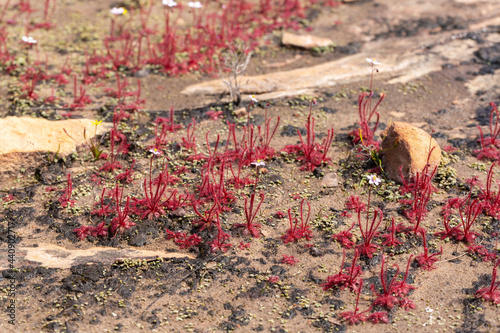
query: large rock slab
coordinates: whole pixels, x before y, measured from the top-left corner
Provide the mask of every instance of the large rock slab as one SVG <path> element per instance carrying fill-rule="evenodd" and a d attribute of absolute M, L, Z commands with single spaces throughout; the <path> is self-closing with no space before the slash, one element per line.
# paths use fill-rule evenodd
<path fill-rule="evenodd" d="M 383 138 L 382 143 L 382 159 L 384 170 L 388 178 L 397 182 L 402 182 L 400 174 L 400 167 L 405 180 L 410 180 L 418 174 L 422 172 L 429 161 L 429 172 L 433 171 L 435 167 L 439 166 L 441 158 L 441 149 L 435 139 L 423 130 L 410 124 L 402 122 L 394 122 L 380 134 Z M 429 158 L 429 153 L 432 149 L 432 152 Z"/>
<path fill-rule="evenodd" d="M 160 258 L 168 259 L 169 258 L 181 258 L 194 259 L 194 255 L 172 252 L 143 250 L 132 248 L 124 249 L 120 249 L 109 247 L 94 247 L 87 249 L 67 249 L 63 247 L 51 244 L 40 244 L 36 247 L 19 247 L 17 250 L 18 261 L 24 261 L 23 264 L 53 268 L 66 269 L 81 264 L 101 263 L 105 265 L 110 265 L 118 261 L 129 260 L 154 260 Z M 8 262 L 6 261 L 0 265 L 0 269 L 8 269 Z"/>
<path fill-rule="evenodd" d="M 365 60 L 376 54 L 382 63 L 376 79 L 389 81 L 389 83 L 404 83 L 441 69 L 444 64 L 453 64 L 457 65 L 462 61 L 470 60 L 478 47 L 474 40 L 456 40 L 433 48 L 432 52 L 426 49 L 417 49 L 421 45 L 421 38 L 414 37 L 402 40 L 398 39 L 367 43 L 361 53 L 349 56 L 333 61 L 310 67 L 253 76 L 243 76 L 239 79 L 240 85 L 240 91 L 242 95 L 253 94 L 257 95 L 257 99 L 265 99 L 260 94 L 269 94 L 273 92 L 281 92 L 280 96 L 287 95 L 286 92 L 295 92 L 300 90 L 327 87 L 355 82 L 364 79 L 369 79 L 371 67 Z M 212 95 L 216 96 L 227 92 L 227 88 L 220 79 L 187 86 L 181 93 L 187 95 Z M 438 39 L 433 37 L 431 43 Z M 386 44 L 392 45 L 389 48 Z"/>

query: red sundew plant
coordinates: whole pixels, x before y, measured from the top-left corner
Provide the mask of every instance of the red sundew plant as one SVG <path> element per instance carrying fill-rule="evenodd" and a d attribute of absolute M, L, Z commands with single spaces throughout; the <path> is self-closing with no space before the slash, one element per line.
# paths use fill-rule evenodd
<path fill-rule="evenodd" d="M 119 174 L 114 178 L 118 181 L 125 184 L 130 184 L 133 180 L 132 173 L 133 175 L 133 169 L 137 160 L 133 159 L 132 162 L 131 166 L 122 173 Z"/>
<path fill-rule="evenodd" d="M 209 110 L 207 113 L 207 116 L 212 120 L 218 120 L 221 116 L 222 118 L 223 113 L 222 111 Z"/>
<path fill-rule="evenodd" d="M 126 89 L 129 85 L 129 83 L 127 79 L 120 80 L 120 75 L 117 73 L 115 74 L 116 78 L 117 89 L 107 88 L 104 91 L 107 96 L 115 98 L 119 100 L 120 100 L 127 97 L 136 95 L 136 93 L 134 92 L 127 92 Z"/>
<path fill-rule="evenodd" d="M 362 277 L 361 279 L 362 271 L 361 266 L 356 265 L 357 260 L 359 257 L 359 253 L 356 249 L 354 255 L 351 265 L 347 270 L 347 273 L 344 273 L 344 266 L 346 253 L 344 248 L 343 255 L 341 265 L 338 273 L 327 277 L 325 282 L 322 285 L 324 291 L 335 288 L 339 288 L 341 290 L 345 289 L 349 289 L 352 291 L 357 291 L 361 288 L 362 282 Z"/>
<path fill-rule="evenodd" d="M 479 199 L 472 199 L 472 183 L 471 188 L 467 197 L 463 199 L 457 198 L 449 199 L 447 203 L 443 208 L 442 212 L 443 218 L 443 223 L 445 230 L 434 234 L 442 239 L 449 237 L 458 241 L 464 241 L 469 244 L 473 245 L 479 233 L 471 231 L 472 226 L 480 215 L 488 208 L 491 208 L 491 201 L 488 200 L 485 193 L 481 194 Z M 449 221 L 449 216 L 452 212 L 452 208 L 458 210 L 459 216 L 462 222 L 456 226 L 451 227 Z M 474 179 L 473 181 L 474 185 L 476 182 Z"/>
<path fill-rule="evenodd" d="M 259 159 L 267 160 L 272 158 L 275 154 L 275 150 L 269 146 L 278 128 L 280 121 L 280 117 L 278 117 L 275 126 L 271 130 L 271 125 L 270 125 L 272 118 L 268 119 L 268 113 L 269 103 L 267 103 L 265 110 L 265 119 L 264 117 L 265 130 L 264 134 L 261 134 L 261 127 L 259 126 L 258 128 L 260 145 L 256 148 Z"/>
<path fill-rule="evenodd" d="M 55 23 L 51 22 L 51 17 L 53 16 L 57 6 L 57 1 L 55 0 L 53 2 L 52 9 L 51 6 L 51 0 L 45 0 L 43 15 L 43 19 L 42 22 L 36 23 L 30 23 L 30 30 L 41 29 L 42 29 L 48 30 L 53 28 L 57 25 Z"/>
<path fill-rule="evenodd" d="M 295 265 L 300 261 L 297 259 L 293 256 L 283 255 L 281 262 L 284 264 L 291 265 L 291 266 Z"/>
<path fill-rule="evenodd" d="M 116 135 L 117 133 L 114 129 L 110 129 L 110 153 L 107 157 L 107 161 L 100 167 L 99 171 L 103 171 L 112 172 L 116 169 L 122 169 L 121 165 L 117 160 L 119 148 L 115 150 Z M 103 155 L 105 154 L 101 154 L 101 156 Z"/>
<path fill-rule="evenodd" d="M 131 93 L 136 96 L 136 100 L 128 104 L 123 103 L 123 109 L 125 110 L 132 111 L 136 111 L 140 110 L 142 105 L 146 104 L 146 100 L 140 98 L 141 92 L 141 81 L 137 79 L 137 91 Z"/>
<path fill-rule="evenodd" d="M 371 105 L 373 96 L 373 92 L 371 91 L 368 93 L 361 93 L 358 98 L 358 105 L 360 121 L 359 122 L 360 128 L 353 131 L 349 133 L 353 139 L 353 143 L 357 144 L 361 143 L 363 146 L 372 147 L 376 150 L 380 149 L 379 148 L 379 142 L 374 139 L 376 129 L 378 128 L 379 120 L 379 114 L 376 110 L 382 101 L 385 97 L 384 93 L 381 94 L 379 100 L 373 109 L 371 109 Z M 376 114 L 376 119 L 375 123 L 372 128 L 370 128 L 371 118 Z"/>
<path fill-rule="evenodd" d="M 485 189 L 481 188 L 481 192 L 478 195 L 478 199 L 484 203 L 484 212 L 488 215 L 497 218 L 500 216 L 500 190 L 495 193 L 492 188 L 494 169 L 497 163 L 493 163 L 490 168 L 487 175 L 486 185 Z M 478 181 L 474 178 L 471 182 L 470 187 L 474 186 Z M 497 185 L 500 185 L 497 180 Z"/>
<path fill-rule="evenodd" d="M 381 209 L 377 208 L 374 209 L 371 220 L 370 217 L 370 212 L 371 186 L 370 188 L 368 198 L 367 210 L 366 215 L 366 222 L 363 224 L 361 220 L 361 210 L 358 209 L 357 219 L 359 228 L 361 233 L 362 240 L 362 244 L 358 245 L 359 250 L 361 255 L 365 255 L 369 258 L 372 258 L 374 253 L 380 248 L 380 246 L 372 242 L 374 237 L 378 236 L 378 229 L 382 221 L 383 217 L 383 213 Z"/>
<path fill-rule="evenodd" d="M 348 324 L 351 325 L 356 325 L 360 323 L 368 321 L 368 317 L 364 314 L 370 310 L 370 309 L 361 312 L 357 312 L 359 311 L 358 303 L 359 305 L 359 299 L 362 288 L 363 281 L 361 279 L 360 285 L 357 291 L 356 301 L 354 311 L 347 311 L 339 313 L 339 317 Z"/>
<path fill-rule="evenodd" d="M 117 184 L 114 190 L 113 196 L 115 200 L 115 208 L 116 216 L 111 220 L 110 229 L 110 234 L 113 234 L 113 238 L 118 234 L 136 225 L 135 222 L 131 221 L 129 216 L 130 208 L 130 197 L 127 196 L 125 206 L 121 209 L 121 204 L 122 200 L 123 190 L 120 190 L 118 184 Z"/>
<path fill-rule="evenodd" d="M 155 145 L 152 147 L 159 150 L 167 143 L 166 136 L 169 132 L 173 133 L 182 128 L 182 125 L 178 124 L 175 124 L 174 115 L 174 109 L 175 108 L 171 107 L 170 114 L 169 118 L 159 117 L 155 120 Z M 159 134 L 158 129 L 161 125 L 161 130 Z"/>
<path fill-rule="evenodd" d="M 334 132 L 333 128 L 329 129 L 326 137 L 321 144 L 315 142 L 315 120 L 312 116 L 312 105 L 316 102 L 311 101 L 310 110 L 306 124 L 306 139 L 305 142 L 299 130 L 297 132 L 301 143 L 296 145 L 288 145 L 283 149 L 286 153 L 296 155 L 296 159 L 302 164 L 301 170 L 305 170 L 312 171 L 324 164 L 331 164 L 331 159 L 326 156 L 333 139 Z"/>
<path fill-rule="evenodd" d="M 482 129 L 478 126 L 480 133 L 480 138 L 478 141 L 481 145 L 481 149 L 475 150 L 474 151 L 478 159 L 487 159 L 496 161 L 500 159 L 500 151 L 498 150 L 500 147 L 500 140 L 497 139 L 500 133 L 500 115 L 497 107 L 495 103 L 491 102 L 490 105 L 491 107 L 489 125 L 490 135 L 486 139 L 483 135 Z"/>
<path fill-rule="evenodd" d="M 230 239 L 230 235 L 222 230 L 221 224 L 220 221 L 218 213 L 216 216 L 216 220 L 217 232 L 218 230 L 217 236 L 213 241 L 209 243 L 211 247 L 211 252 L 216 253 L 214 252 L 222 251 L 224 254 L 232 245 L 232 244 L 225 242 Z"/>
<path fill-rule="evenodd" d="M 92 215 L 104 216 L 108 216 L 109 214 L 113 212 L 113 211 L 111 208 L 111 204 L 106 205 L 104 202 L 104 197 L 106 192 L 106 188 L 103 188 L 101 195 L 100 204 L 100 208 L 96 209 L 91 212 Z M 95 204 L 98 205 L 98 203 Z"/>
<path fill-rule="evenodd" d="M 71 199 L 72 191 L 73 190 L 72 183 L 71 175 L 69 172 L 67 175 L 67 185 L 60 198 L 59 197 L 59 202 L 61 206 L 61 207 L 65 208 L 69 205 L 71 207 L 73 207 L 76 201 Z"/>
<path fill-rule="evenodd" d="M 291 209 L 288 210 L 288 214 L 290 225 L 290 227 L 281 238 L 284 240 L 284 243 L 295 242 L 303 238 L 309 241 L 312 237 L 312 232 L 308 223 L 310 216 L 311 211 L 310 204 L 303 199 L 300 206 L 300 221 L 301 219 L 300 226 L 297 218 L 292 218 L 291 213 Z M 303 213 L 304 202 L 306 202 L 308 209 L 307 216 L 304 221 L 304 211 Z"/>
<path fill-rule="evenodd" d="M 381 93 L 378 101 L 372 109 L 373 91 L 372 89 L 373 85 L 373 77 L 375 72 L 379 70 L 374 66 L 382 64 L 374 59 L 367 58 L 366 60 L 371 63 L 372 68 L 371 73 L 369 92 L 360 93 L 358 100 L 358 109 L 360 121 L 359 122 L 360 128 L 353 131 L 348 134 L 353 138 L 352 142 L 356 145 L 360 143 L 371 150 L 379 150 L 379 145 L 380 143 L 374 140 L 374 136 L 379 123 L 379 113 L 375 111 L 385 97 L 385 93 Z M 376 121 L 372 128 L 370 128 L 370 124 L 374 115 L 376 115 Z"/>
<path fill-rule="evenodd" d="M 382 240 L 383 238 L 382 245 L 385 246 L 390 247 L 394 247 L 402 244 L 402 242 L 397 239 L 395 233 L 396 235 L 397 228 L 394 223 L 395 221 L 394 217 L 392 217 L 391 222 L 391 226 L 392 227 L 388 228 L 389 233 L 387 234 L 382 235 Z"/>
<path fill-rule="evenodd" d="M 495 252 L 491 252 L 486 249 L 486 247 L 479 245 L 478 245 L 473 244 L 468 246 L 467 251 L 470 254 L 476 254 L 482 257 L 483 261 L 495 261 L 497 256 Z"/>
<path fill-rule="evenodd" d="M 195 234 L 188 236 L 183 232 L 173 232 L 167 229 L 166 230 L 167 236 L 167 240 L 171 239 L 173 238 L 175 243 L 178 245 L 180 249 L 188 249 L 194 247 L 198 245 L 202 242 L 202 238 L 199 235 Z"/>
<path fill-rule="evenodd" d="M 481 298 L 486 301 L 497 305 L 500 304 L 500 291 L 498 290 L 497 289 L 500 284 L 500 282 L 496 283 L 497 273 L 497 268 L 500 264 L 500 260 L 497 260 L 493 267 L 492 273 L 491 282 L 490 286 L 478 290 L 475 295 L 477 298 Z"/>
<path fill-rule="evenodd" d="M 248 177 L 248 176 L 243 177 L 241 173 L 242 169 L 244 165 L 241 162 L 241 160 L 239 160 L 237 172 L 236 173 L 234 172 L 232 164 L 229 164 L 229 169 L 233 177 L 233 178 L 229 179 L 228 182 L 229 184 L 233 184 L 235 189 L 239 189 L 254 183 L 254 181 L 249 178 Z"/>
<path fill-rule="evenodd" d="M 404 297 L 414 288 L 406 283 L 410 263 L 412 256 L 408 259 L 407 269 L 405 274 L 403 280 L 399 281 L 397 280 L 400 272 L 399 266 L 395 264 L 391 267 L 396 269 L 394 275 L 389 283 L 387 282 L 388 270 L 384 270 L 385 264 L 385 257 L 382 255 L 382 259 L 380 275 L 380 279 L 382 286 L 382 290 L 380 293 L 375 290 L 374 284 L 371 285 L 371 290 L 377 297 L 373 303 L 373 306 L 380 306 L 390 310 L 397 305 L 403 305 L 407 311 L 410 308 L 415 308 L 414 303 Z"/>
<path fill-rule="evenodd" d="M 248 199 L 249 198 L 245 197 L 245 215 L 246 223 L 238 224 L 233 225 L 233 228 L 246 228 L 243 232 L 244 235 L 251 235 L 256 238 L 260 238 L 260 231 L 261 225 L 254 223 L 255 218 L 265 197 L 264 193 L 259 193 L 260 200 L 254 211 L 255 195 L 255 191 L 250 194 L 250 201 L 248 205 Z"/>
<path fill-rule="evenodd" d="M 183 148 L 187 149 L 191 149 L 194 150 L 195 155 L 196 153 L 196 138 L 194 135 L 196 128 L 196 121 L 194 117 L 191 122 L 188 126 L 186 132 L 186 136 L 185 136 L 181 138 L 182 142 L 180 144 Z"/>
<path fill-rule="evenodd" d="M 354 247 L 355 243 L 352 239 L 355 239 L 354 235 L 350 232 L 354 227 L 355 226 L 355 222 L 354 222 L 349 229 L 332 235 L 332 239 L 338 242 L 342 247 L 346 249 L 350 249 Z"/>
<path fill-rule="evenodd" d="M 201 229 L 199 230 L 203 230 L 206 228 L 210 228 L 214 225 L 216 225 L 216 218 L 220 212 L 220 207 L 218 202 L 214 201 L 211 208 L 207 210 L 204 211 L 203 214 L 199 211 L 195 202 L 193 202 L 192 206 L 195 213 L 199 218 L 195 219 L 192 223 L 197 226 Z"/>
<path fill-rule="evenodd" d="M 416 256 L 415 259 L 419 266 L 428 271 L 432 270 L 436 268 L 434 265 L 438 259 L 437 256 L 441 255 L 443 252 L 443 248 L 441 247 L 440 251 L 429 255 L 429 251 L 427 245 L 425 232 L 421 232 L 421 234 L 423 241 L 424 252 L 423 253 Z"/>
<path fill-rule="evenodd" d="M 86 95 L 86 90 L 81 86 L 79 86 L 78 88 L 76 75 L 74 75 L 74 95 L 73 93 L 74 98 L 73 102 L 71 104 L 67 104 L 63 107 L 73 110 L 85 107 L 87 105 L 92 103 L 92 101 L 89 96 Z M 78 93 L 79 90 L 79 95 Z"/>
<path fill-rule="evenodd" d="M 166 215 L 164 208 L 165 203 L 173 197 L 176 192 L 171 192 L 170 197 L 165 199 L 164 196 L 167 191 L 167 185 L 164 179 L 165 175 L 162 171 L 156 179 L 152 179 L 153 161 L 155 154 L 153 154 L 150 160 L 149 181 L 146 179 L 142 182 L 141 187 L 144 192 L 144 198 L 142 199 L 133 198 L 134 204 L 134 212 L 143 219 L 146 217 L 149 219 L 157 218 L 161 215 Z"/>
<path fill-rule="evenodd" d="M 433 193 L 437 192 L 437 189 L 432 185 L 432 181 L 437 171 L 437 165 L 431 172 L 429 161 L 434 148 L 434 146 L 429 152 L 426 165 L 422 171 L 417 173 L 416 177 L 410 183 L 405 180 L 402 173 L 402 167 L 400 167 L 400 174 L 403 184 L 400 188 L 401 195 L 404 195 L 409 192 L 413 198 L 400 200 L 400 202 L 409 206 L 409 208 L 405 210 L 405 214 L 412 224 L 414 225 L 412 231 L 416 234 L 422 231 L 420 224 L 422 220 L 428 212 L 427 207 Z"/>
<path fill-rule="evenodd" d="M 459 214 L 462 221 L 461 225 L 462 227 L 462 233 L 457 235 L 457 240 L 465 240 L 468 244 L 473 244 L 476 237 L 479 233 L 470 230 L 479 215 L 483 212 L 485 204 L 478 199 L 471 200 L 470 195 L 464 205 L 459 208 Z"/>
<path fill-rule="evenodd" d="M 457 239 L 461 239 L 461 231 L 459 227 L 460 226 L 451 227 L 450 225 L 449 216 L 451 212 L 446 210 L 447 211 L 443 211 L 443 224 L 445 229 L 444 231 L 436 232 L 434 235 L 442 240 L 447 239 L 445 238 Z"/>
<path fill-rule="evenodd" d="M 332 239 L 340 243 L 342 247 L 348 249 L 352 248 L 355 244 L 355 238 L 351 232 L 357 222 L 353 222 L 348 229 L 338 233 L 332 235 Z M 358 215 L 362 212 L 366 211 L 366 205 L 362 202 L 358 196 L 350 195 L 349 200 L 345 203 L 345 207 L 349 210 L 355 211 Z M 348 212 L 343 212 L 343 216 L 351 217 L 351 214 L 347 213 Z"/>
<path fill-rule="evenodd" d="M 345 207 L 349 210 L 354 211 L 358 214 L 361 212 L 366 211 L 366 207 L 365 203 L 362 202 L 358 196 L 351 195 L 349 199 L 345 204 Z"/>

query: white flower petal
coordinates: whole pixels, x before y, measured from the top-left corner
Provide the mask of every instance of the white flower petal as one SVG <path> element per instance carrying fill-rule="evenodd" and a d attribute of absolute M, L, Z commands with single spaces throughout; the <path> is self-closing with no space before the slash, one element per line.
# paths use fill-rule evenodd
<path fill-rule="evenodd" d="M 257 160 L 257 161 L 250 163 L 252 165 L 257 167 L 261 166 L 265 166 L 265 162 L 261 160 Z"/>
<path fill-rule="evenodd" d="M 125 8 L 121 7 L 113 7 L 110 11 L 111 14 L 116 15 L 121 15 L 125 14 Z"/>
<path fill-rule="evenodd" d="M 381 62 L 380 62 L 374 58 L 366 58 L 366 61 L 376 66 L 377 65 L 381 65 Z"/>
<path fill-rule="evenodd" d="M 38 41 L 33 38 L 34 37 L 28 36 L 23 36 L 22 39 L 22 41 L 28 44 L 36 44 L 37 42 Z"/>
<path fill-rule="evenodd" d="M 163 5 L 165 5 L 170 7 L 174 7 L 178 5 L 177 2 L 176 2 L 173 0 L 164 0 L 162 1 Z"/>
<path fill-rule="evenodd" d="M 187 3 L 188 6 L 192 8 L 202 8 L 202 4 L 198 1 L 195 2 L 191 1 Z"/>

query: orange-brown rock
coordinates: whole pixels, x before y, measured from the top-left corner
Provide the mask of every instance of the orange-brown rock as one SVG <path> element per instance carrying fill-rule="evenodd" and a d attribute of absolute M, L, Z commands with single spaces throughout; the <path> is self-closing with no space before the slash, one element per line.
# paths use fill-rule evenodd
<path fill-rule="evenodd" d="M 382 145 L 382 159 L 384 170 L 388 178 L 397 182 L 401 182 L 400 169 L 402 166 L 402 173 L 404 178 L 408 180 L 414 177 L 425 168 L 428 162 L 430 165 L 429 172 L 439 165 L 441 158 L 441 149 L 436 141 L 425 131 L 410 124 L 402 122 L 394 122 L 385 130 L 380 134 L 383 138 Z M 431 149 L 432 153 L 429 156 Z"/>

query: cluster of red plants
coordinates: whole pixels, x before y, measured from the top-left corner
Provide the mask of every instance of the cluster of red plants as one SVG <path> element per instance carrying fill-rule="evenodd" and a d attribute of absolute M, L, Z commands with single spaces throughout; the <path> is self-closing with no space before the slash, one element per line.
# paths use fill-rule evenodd
<path fill-rule="evenodd" d="M 194 120 L 187 128 L 185 136 L 180 139 L 186 165 L 173 167 L 169 162 L 168 151 L 174 140 L 168 137 L 181 129 L 182 125 L 175 123 L 173 107 L 168 118 L 157 118 L 154 122 L 154 135 L 153 144 L 146 147 L 146 152 L 149 156 L 149 175 L 140 182 L 140 193 L 124 195 L 124 184 L 134 185 L 134 174 L 135 158 L 130 162 L 128 141 L 126 135 L 120 131 L 119 123 L 129 118 L 121 106 L 117 106 L 114 113 L 113 126 L 109 132 L 109 153 L 101 153 L 101 160 L 104 159 L 94 178 L 95 183 L 99 186 L 105 178 L 114 180 L 116 185 L 112 190 L 102 189 L 100 198 L 91 214 L 98 222 L 94 225 L 83 225 L 75 229 L 76 236 L 82 240 L 88 237 L 101 238 L 113 238 L 134 226 L 138 220 L 158 220 L 167 215 L 191 209 L 194 215 L 190 232 L 167 230 L 167 239 L 172 239 L 181 248 L 185 249 L 194 247 L 207 242 L 212 251 L 226 251 L 230 246 L 230 234 L 222 228 L 226 213 L 232 211 L 238 197 L 235 190 L 246 186 L 251 188 L 251 194 L 244 196 L 245 223 L 232 224 L 232 229 L 241 229 L 244 236 L 260 237 L 260 225 L 256 221 L 261 206 L 265 199 L 265 193 L 257 191 L 262 165 L 276 157 L 276 150 L 271 147 L 271 142 L 279 124 L 279 117 L 273 127 L 271 119 L 267 119 L 267 106 L 265 120 L 262 126 L 247 125 L 242 127 L 241 135 L 237 135 L 235 124 L 227 123 L 229 130 L 225 146 L 221 146 L 218 134 L 213 145 L 209 141 L 209 132 L 205 134 L 206 146 L 206 153 L 196 152 L 196 138 L 193 133 L 195 126 Z M 294 217 L 289 209 L 290 228 L 283 236 L 284 242 L 296 242 L 303 238 L 307 240 L 311 240 L 312 232 L 308 223 L 311 212 L 309 203 L 302 199 L 299 218 Z M 184 187 L 184 191 L 176 186 L 180 181 L 179 175 L 189 172 L 188 165 L 196 165 L 200 172 L 198 181 L 190 188 Z M 62 207 L 75 204 L 71 197 L 73 184 L 69 173 L 67 185 L 59 201 Z M 123 95 L 123 82 L 114 95 Z M 294 265 L 294 258 L 288 258 L 287 262 Z M 307 144 L 314 145 L 312 141 L 305 144 L 308 149 L 314 149 Z M 325 158 L 323 163 L 328 163 L 329 159 Z M 307 130 L 314 131 L 314 127 Z M 124 163 L 130 164 L 127 168 Z"/>
<path fill-rule="evenodd" d="M 478 141 L 482 148 L 474 151 L 478 159 L 486 159 L 494 161 L 500 160 L 500 141 L 498 137 L 500 133 L 500 115 L 496 104 L 492 102 L 490 104 L 491 107 L 489 123 L 489 130 L 490 132 L 488 136 L 484 136 L 481 127 L 477 126 L 480 132 L 480 137 Z"/>
<path fill-rule="evenodd" d="M 110 28 L 103 39 L 103 51 L 85 55 L 84 71 L 76 76 L 74 64 L 68 62 L 69 56 L 61 67 L 53 69 L 46 55 L 41 57 L 35 39 L 30 36 L 40 29 L 53 29 L 56 25 L 52 20 L 57 7 L 57 0 L 44 0 L 43 9 L 33 6 L 31 0 L 20 0 L 16 3 L 8 0 L 0 8 L 0 66 L 6 73 L 19 77 L 22 93 L 20 97 L 36 103 L 54 104 L 60 99 L 54 94 L 70 81 L 69 76 L 74 76 L 73 101 L 60 105 L 71 110 L 82 108 L 91 103 L 86 87 L 91 86 L 99 87 L 110 77 L 116 76 L 118 88 L 115 92 L 105 88 L 104 92 L 123 102 L 124 97 L 136 95 L 136 100 L 124 105 L 124 110 L 135 110 L 141 106 L 140 93 L 140 82 L 137 95 L 124 93 L 124 89 L 128 84 L 125 80 L 121 82 L 117 73 L 133 73 L 145 68 L 159 69 L 163 72 L 174 76 L 194 71 L 209 73 L 218 72 L 220 54 L 237 40 L 242 41 L 249 47 L 248 52 L 257 45 L 264 35 L 278 29 L 297 29 L 302 27 L 300 21 L 305 18 L 307 8 L 313 5 L 334 7 L 339 5 L 336 1 L 300 0 L 259 1 L 237 0 L 204 2 L 202 8 L 191 8 L 180 3 L 174 7 L 163 6 L 163 10 L 159 11 L 157 7 L 162 5 L 154 2 L 144 5 L 137 2 L 121 15 L 110 14 Z M 16 52 L 9 43 L 11 39 L 9 26 L 24 25 L 26 41 L 18 39 L 22 49 Z M 42 83 L 55 84 L 50 95 L 40 97 L 35 88 Z M 150 23 L 153 12 L 162 14 L 163 28 Z M 191 25 L 181 26 L 177 23 L 185 20 L 188 15 L 192 15 Z M 26 57 L 26 62 L 17 60 Z M 32 56 L 36 55 L 37 59 L 33 61 Z M 210 115 L 216 118 L 217 114 Z"/>

